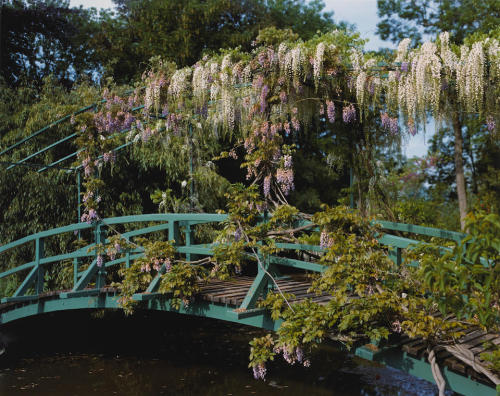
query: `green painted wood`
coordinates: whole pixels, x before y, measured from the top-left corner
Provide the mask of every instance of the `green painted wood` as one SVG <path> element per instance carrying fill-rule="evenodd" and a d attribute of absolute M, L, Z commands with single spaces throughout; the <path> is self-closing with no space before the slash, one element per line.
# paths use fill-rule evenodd
<path fill-rule="evenodd" d="M 390 246 L 388 252 L 389 258 L 398 266 L 402 264 L 402 249 L 398 247 L 395 247 L 397 248 Z"/>
<path fill-rule="evenodd" d="M 178 221 L 172 220 L 168 222 L 168 236 L 169 240 L 174 241 L 174 245 L 178 245 L 180 238 L 179 224 Z"/>
<path fill-rule="evenodd" d="M 64 157 L 49 164 L 42 168 L 37 171 L 39 173 L 41 173 L 65 161 L 69 159 L 77 156 L 79 152 L 83 151 L 85 149 L 81 149 Z"/>
<path fill-rule="evenodd" d="M 81 172 L 77 170 L 76 175 L 77 195 L 77 222 L 81 221 L 81 195 Z M 79 231 L 77 233 L 79 241 L 81 238 L 81 232 Z"/>
<path fill-rule="evenodd" d="M 272 321 L 268 312 L 262 312 L 261 314 L 239 319 L 233 312 L 234 307 L 229 307 L 223 304 L 213 303 L 202 301 L 194 302 L 187 307 L 185 307 L 182 303 L 180 309 L 172 308 L 168 299 L 163 299 L 153 299 L 147 302 L 147 309 L 163 311 L 170 311 L 182 314 L 192 315 L 217 319 L 265 329 L 267 330 L 276 331 L 281 325 L 281 321 Z"/>
<path fill-rule="evenodd" d="M 22 302 L 38 300 L 39 296 L 37 295 L 21 295 L 23 296 L 11 297 L 5 297 L 1 299 L 1 303 L 18 302 Z"/>
<path fill-rule="evenodd" d="M 102 223 L 111 225 L 138 222 L 163 221 L 163 222 L 174 221 L 190 221 L 190 224 L 196 224 L 210 222 L 218 222 L 223 221 L 228 218 L 226 214 L 151 214 L 127 216 L 104 219 Z M 68 232 L 76 232 L 95 227 L 94 225 L 85 223 L 76 223 L 66 226 L 60 227 L 45 231 L 39 232 L 9 243 L 0 247 L 0 254 L 10 249 L 14 248 L 30 241 L 34 241 L 38 238 L 44 238 Z M 160 225 L 158 230 L 162 229 Z M 136 234 L 128 234 L 132 236 Z M 130 232 L 134 233 L 135 231 Z"/>
<path fill-rule="evenodd" d="M 292 250 L 300 250 L 309 251 L 322 252 L 325 250 L 319 246 L 315 245 L 300 244 L 284 243 L 276 243 L 276 246 L 281 249 Z"/>
<path fill-rule="evenodd" d="M 453 240 L 459 243 L 467 234 L 451 231 L 434 228 L 402 223 L 397 223 L 386 221 L 377 220 L 372 223 L 376 224 L 380 224 L 383 229 L 405 232 L 433 237 L 439 237 L 445 239 Z"/>
<path fill-rule="evenodd" d="M 200 245 L 180 246 L 175 249 L 180 253 L 189 254 L 206 255 L 210 256 L 213 255 L 213 251 L 211 246 L 210 245 L 204 244 Z"/>
<path fill-rule="evenodd" d="M 383 245 L 385 245 L 397 248 L 407 248 L 411 245 L 415 245 L 420 243 L 420 241 L 388 234 L 385 234 L 379 238 L 379 242 Z"/>
<path fill-rule="evenodd" d="M 35 265 L 36 275 L 35 294 L 39 294 L 43 293 L 44 285 L 44 268 L 40 263 L 44 256 L 44 239 L 38 238 L 35 242 Z"/>
<path fill-rule="evenodd" d="M 239 308 L 239 309 L 244 310 L 253 309 L 258 299 L 267 285 L 269 279 L 267 274 L 259 268 L 259 271 L 248 291 L 244 299 Z"/>
<path fill-rule="evenodd" d="M 169 295 L 156 292 L 151 292 L 153 293 L 137 293 L 132 296 L 133 301 L 148 301 L 157 298 L 161 297 L 163 298 L 167 298 L 171 297 Z"/>
<path fill-rule="evenodd" d="M 79 268 L 79 262 L 77 258 L 74 258 L 73 261 L 73 287 L 75 286 L 78 280 Z"/>
<path fill-rule="evenodd" d="M 35 281 L 37 277 L 38 272 L 38 268 L 35 266 L 26 277 L 16 291 L 14 292 L 13 297 L 19 297 L 24 295 L 29 288 Z"/>
<path fill-rule="evenodd" d="M 105 224 L 121 224 L 137 222 L 164 221 L 164 222 L 173 221 L 188 221 L 192 224 L 211 222 L 220 222 L 226 220 L 228 216 L 227 214 L 192 213 L 185 213 L 163 214 L 160 213 L 156 214 L 150 214 L 134 215 L 110 218 L 107 218 L 103 220 Z"/>
<path fill-rule="evenodd" d="M 100 269 L 97 265 L 97 259 L 96 257 L 82 275 L 72 290 L 72 292 L 80 291 L 84 289 L 89 283 L 93 277 L 97 272 Z"/>
<path fill-rule="evenodd" d="M 118 296 L 108 296 L 102 295 L 100 296 L 82 296 L 63 299 L 59 299 L 47 300 L 26 305 L 1 314 L 1 323 L 6 323 L 32 316 L 53 312 L 81 309 L 119 309 Z"/>
<path fill-rule="evenodd" d="M 405 372 L 416 377 L 435 383 L 430 365 L 427 361 L 414 358 L 408 355 L 397 347 L 383 348 L 374 353 L 361 347 L 356 349 L 355 354 L 366 359 L 373 360 Z M 495 396 L 497 391 L 493 388 L 475 381 L 470 378 L 457 374 L 445 367 L 442 371 L 443 376 L 447 384 L 447 388 L 463 395 L 472 396 Z"/>
<path fill-rule="evenodd" d="M 270 256 L 270 263 L 274 264 L 294 268 L 302 269 L 310 271 L 318 272 L 322 272 L 327 268 L 321 264 L 303 261 L 294 259 L 275 256 Z"/>
<path fill-rule="evenodd" d="M 27 137 L 22 139 L 4 150 L 0 152 L 0 156 L 9 152 L 15 148 L 39 135 L 43 133 L 47 130 L 65 121 L 70 119 L 73 115 L 77 115 L 93 108 L 97 105 L 92 103 L 92 105 L 86 106 L 53 122 L 50 124 L 38 130 L 32 134 Z"/>
<path fill-rule="evenodd" d="M 250 309 L 243 311 L 238 311 L 234 310 L 229 313 L 233 315 L 235 316 L 237 320 L 239 320 L 256 316 L 259 316 L 267 312 L 267 308 L 252 308 L 254 309 Z"/>
<path fill-rule="evenodd" d="M 99 295 L 100 293 L 100 289 L 96 288 L 92 288 L 94 289 L 87 289 L 83 290 L 66 292 L 60 293 L 60 298 L 63 299 L 68 299 L 80 297 L 84 296 L 88 296 Z"/>
<path fill-rule="evenodd" d="M 20 272 L 33 267 L 35 266 L 35 262 L 34 261 L 19 266 L 5 271 L 1 273 L 0 274 L 0 279 L 6 277 L 15 273 Z"/>
<path fill-rule="evenodd" d="M 49 150 L 54 147 L 71 139 L 77 136 L 78 135 L 77 133 L 73 133 L 73 134 L 61 139 L 54 143 L 28 156 L 13 164 L 6 168 L 6 170 L 9 170 L 25 162 L 30 159 L 35 157 Z"/>
<path fill-rule="evenodd" d="M 191 246 L 192 238 L 191 226 L 188 221 L 188 223 L 184 225 L 185 247 L 189 247 Z M 191 261 L 192 259 L 192 254 L 189 252 L 187 252 L 186 255 L 186 261 Z M 193 258 L 194 260 L 194 255 Z"/>
<path fill-rule="evenodd" d="M 131 254 L 131 252 L 127 252 L 126 254 L 125 252 L 125 257 L 122 257 L 114 260 L 108 261 L 104 264 L 106 268 L 108 268 L 114 266 L 118 264 L 125 263 L 127 268 L 129 268 L 132 262 L 133 261 L 144 256 L 144 252 L 140 252 L 136 254 Z"/>
<path fill-rule="evenodd" d="M 142 228 L 138 230 L 130 231 L 122 234 L 123 237 L 127 238 L 131 238 L 135 236 L 142 235 L 149 233 L 165 230 L 169 228 L 169 223 L 165 223 L 163 224 L 158 225 Z M 105 220 L 102 224 L 106 224 Z"/>
<path fill-rule="evenodd" d="M 56 228 L 49 230 L 36 233 L 31 235 L 9 243 L 5 245 L 0 247 L 0 254 L 3 252 L 31 241 L 34 241 L 38 238 L 43 238 L 60 234 L 68 232 L 73 232 L 81 230 L 88 229 L 94 227 L 90 224 L 84 223 L 78 223 Z"/>
<path fill-rule="evenodd" d="M 105 263 L 106 255 L 100 255 L 102 262 L 101 266 L 97 266 L 96 279 L 96 289 L 100 289 L 105 286 L 106 280 L 106 275 L 107 275 Z M 105 243 L 106 237 L 106 232 L 103 228 L 103 223 L 96 223 L 95 234 L 95 240 L 97 245 L 101 245 L 101 244 Z M 97 255 L 96 258 L 97 260 Z"/>

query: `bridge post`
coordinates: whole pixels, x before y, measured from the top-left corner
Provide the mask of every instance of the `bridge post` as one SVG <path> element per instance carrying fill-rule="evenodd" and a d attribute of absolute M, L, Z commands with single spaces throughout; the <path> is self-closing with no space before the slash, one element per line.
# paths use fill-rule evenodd
<path fill-rule="evenodd" d="M 40 264 L 41 259 L 44 258 L 44 240 L 40 238 L 37 238 L 35 244 L 35 253 L 36 275 L 35 294 L 39 294 L 43 293 L 44 281 L 44 268 Z"/>
<path fill-rule="evenodd" d="M 178 244 L 180 239 L 179 230 L 179 222 L 174 220 L 170 220 L 169 223 L 168 232 L 168 236 L 169 240 L 173 240 L 174 242 L 174 246 Z"/>
<path fill-rule="evenodd" d="M 100 289 L 105 286 L 107 272 L 106 272 L 104 259 L 103 259 L 101 267 L 98 269 L 96 279 L 96 289 Z M 96 225 L 95 234 L 96 245 L 100 244 L 105 243 L 106 236 L 106 232 L 102 229 L 102 225 L 99 221 Z M 96 251 L 96 255 L 98 254 Z"/>
<path fill-rule="evenodd" d="M 125 262 L 125 266 L 128 270 L 129 269 L 131 265 L 130 257 L 130 253 L 127 249 L 127 251 L 125 255 L 126 260 Z"/>
<path fill-rule="evenodd" d="M 191 244 L 191 227 L 189 222 L 187 222 L 185 226 L 185 239 L 186 243 L 185 244 L 186 246 L 190 246 Z M 191 253 L 186 253 L 186 261 L 191 261 Z"/>
<path fill-rule="evenodd" d="M 74 258 L 73 261 L 73 277 L 74 281 L 73 286 L 74 287 L 78 281 L 78 276 L 79 262 L 78 258 Z"/>
<path fill-rule="evenodd" d="M 399 247 L 390 247 L 389 250 L 389 258 L 398 266 L 400 266 L 402 263 L 402 249 Z"/>

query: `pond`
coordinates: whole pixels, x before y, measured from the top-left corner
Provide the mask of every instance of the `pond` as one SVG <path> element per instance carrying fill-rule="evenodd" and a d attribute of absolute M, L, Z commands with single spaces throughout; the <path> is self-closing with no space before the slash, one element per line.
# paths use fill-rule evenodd
<path fill-rule="evenodd" d="M 0 357 L 0 395 L 5 396 L 18 395 L 57 396 L 113 395 L 128 396 L 191 395 L 281 395 L 294 396 L 331 395 L 430 396 L 438 393 L 434 385 L 399 372 L 355 357 L 339 350 L 332 344 L 323 345 L 312 354 L 310 368 L 288 365 L 279 359 L 270 365 L 266 381 L 256 381 L 248 367 L 249 341 L 255 336 L 265 334 L 263 330 L 208 319 L 162 312 L 139 312 L 126 318 L 121 311 L 91 313 L 84 311 L 74 311 L 40 316 L 1 326 L 0 330 L 8 345 L 6 353 Z"/>

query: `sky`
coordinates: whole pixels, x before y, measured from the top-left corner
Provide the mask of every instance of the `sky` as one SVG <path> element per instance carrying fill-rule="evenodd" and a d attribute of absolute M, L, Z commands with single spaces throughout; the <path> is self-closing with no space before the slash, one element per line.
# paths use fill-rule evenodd
<path fill-rule="evenodd" d="M 335 21 L 345 21 L 356 25 L 357 29 L 363 38 L 370 39 L 365 48 L 371 50 L 376 50 L 382 47 L 395 48 L 396 46 L 390 42 L 381 40 L 376 34 L 376 25 L 379 20 L 377 13 L 377 0 L 323 0 L 325 4 L 325 11 L 334 11 L 334 17 Z M 427 131 L 426 136 L 421 132 L 414 137 L 410 137 L 402 149 L 408 157 L 417 156 L 424 156 L 427 152 L 427 142 L 432 135 L 432 125 Z M 101 8 L 113 8 L 112 0 L 70 0 L 70 6 L 79 6 Z"/>

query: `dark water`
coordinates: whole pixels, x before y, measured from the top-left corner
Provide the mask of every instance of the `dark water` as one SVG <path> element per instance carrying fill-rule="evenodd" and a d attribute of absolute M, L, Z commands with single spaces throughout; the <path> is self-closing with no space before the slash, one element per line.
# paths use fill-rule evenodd
<path fill-rule="evenodd" d="M 321 346 L 311 357 L 312 363 L 310 368 L 290 366 L 280 360 L 270 364 L 266 382 L 254 380 L 248 365 L 249 341 L 255 336 L 266 334 L 260 330 L 213 320 L 160 312 L 143 312 L 127 318 L 120 312 L 109 312 L 100 318 L 87 312 L 80 311 L 46 315 L 2 326 L 0 330 L 8 340 L 8 351 L 0 358 L 0 395 L 61 396 L 108 395 L 138 396 L 179 395 L 275 395 L 305 396 L 316 395 L 355 396 L 435 395 L 438 389 L 427 382 L 416 379 L 394 370 L 381 367 L 339 351 L 332 345 Z"/>

